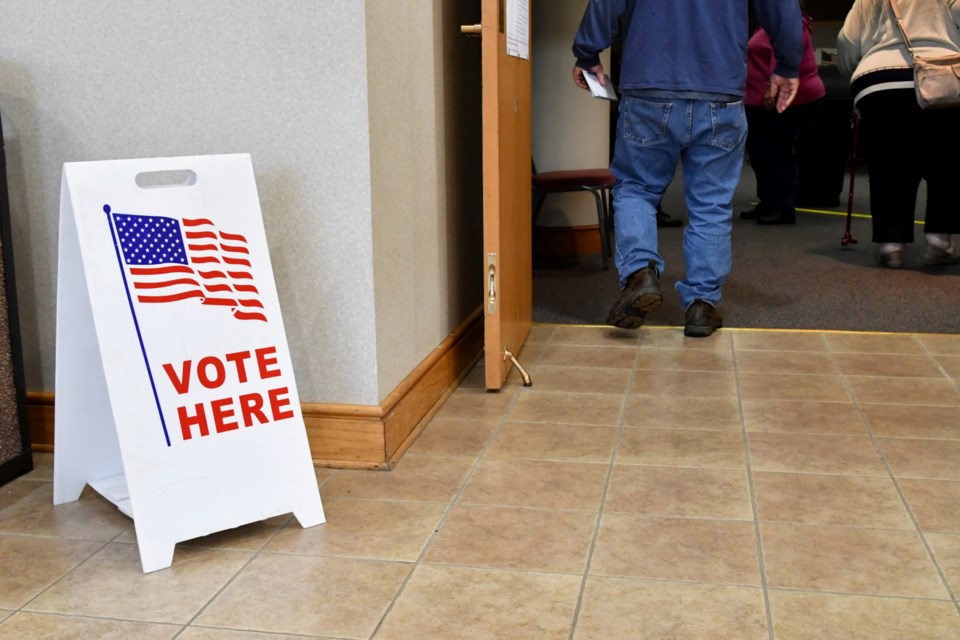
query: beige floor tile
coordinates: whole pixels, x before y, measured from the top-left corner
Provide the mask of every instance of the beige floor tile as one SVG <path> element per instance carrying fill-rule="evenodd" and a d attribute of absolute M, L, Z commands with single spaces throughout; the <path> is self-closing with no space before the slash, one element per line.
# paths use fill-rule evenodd
<path fill-rule="evenodd" d="M 289 522 L 293 527 L 301 527 L 291 515 L 287 514 L 266 520 L 252 523 L 179 543 L 177 545 L 253 551 L 259 550 Z M 135 530 L 132 524 L 121 534 L 112 541 L 133 543 L 137 542 Z"/>
<path fill-rule="evenodd" d="M 50 482 L 16 479 L 0 487 L 0 516 L 3 510 L 15 504 L 24 498 L 35 492 L 50 486 Z"/>
<path fill-rule="evenodd" d="M 813 524 L 823 524 L 913 530 L 913 524 L 890 478 L 875 478 L 829 475 L 819 475 L 755 472 L 753 478 L 758 515 L 761 520 Z"/>
<path fill-rule="evenodd" d="M 617 454 L 616 461 L 621 464 L 631 464 L 704 468 L 733 469 L 746 468 L 741 434 L 737 432 L 724 432 L 693 430 L 632 428 L 624 430 Z"/>
<path fill-rule="evenodd" d="M 251 562 L 196 619 L 195 624 L 203 626 L 228 627 L 254 631 L 353 638 L 369 638 L 412 569 L 411 564 L 299 556 L 287 556 L 262 553 Z"/>
<path fill-rule="evenodd" d="M 839 375 L 827 374 L 813 374 L 809 375 L 776 373 L 740 373 L 739 378 L 741 397 L 745 400 L 798 400 L 841 403 L 850 401 L 844 388 L 842 379 Z"/>
<path fill-rule="evenodd" d="M 919 334 L 914 336 L 914 339 L 921 344 L 932 354 L 937 355 L 960 355 L 960 334 L 940 335 L 942 334 Z"/>
<path fill-rule="evenodd" d="M 42 487 L 23 498 L 16 504 L 0 511 L 0 532 L 92 540 L 109 541 L 131 526 L 131 519 L 120 512 L 115 506 L 88 487 L 84 489 L 79 500 L 53 506 L 53 483 L 43 483 Z"/>
<path fill-rule="evenodd" d="M 176 640 L 303 640 L 304 636 L 297 636 L 284 634 L 264 633 L 224 629 L 209 628 L 192 626 L 187 628 Z M 310 640 L 335 640 L 337 639 L 311 635 Z"/>
<path fill-rule="evenodd" d="M 824 351 L 778 351 L 737 349 L 736 354 L 737 370 L 742 373 L 781 373 L 804 374 L 835 374 L 837 370 L 836 366 L 828 353 Z"/>
<path fill-rule="evenodd" d="M 886 476 L 887 472 L 868 436 L 838 436 L 750 432 L 748 436 L 751 467 L 756 471 L 763 471 L 874 476 Z"/>
<path fill-rule="evenodd" d="M 925 438 L 960 440 L 960 408 L 953 407 L 870 404 L 861 404 L 860 408 L 867 420 L 872 433 L 879 437 Z"/>
<path fill-rule="evenodd" d="M 950 440 L 919 440 L 878 438 L 877 441 L 894 475 L 899 477 L 960 480 L 960 441 Z"/>
<path fill-rule="evenodd" d="M 581 573 L 585 570 L 587 556 L 596 522 L 596 514 L 589 512 L 557 511 L 465 505 L 454 507 L 425 555 L 424 562 L 552 572 Z"/>
<path fill-rule="evenodd" d="M 728 350 L 702 349 L 691 349 L 683 348 L 677 349 L 650 348 L 641 350 L 637 362 L 637 369 L 642 370 L 706 371 L 714 371 L 727 372 L 731 371 L 733 362 L 732 353 Z"/>
<path fill-rule="evenodd" d="M 632 369 L 637 352 L 634 346 L 627 347 L 609 346 L 585 346 L 558 344 L 554 342 L 547 346 L 537 364 L 544 365 L 575 367 L 602 368 Z"/>
<path fill-rule="evenodd" d="M 127 640 L 133 638 L 140 640 L 166 640 L 174 638 L 181 629 L 181 625 L 157 624 L 116 620 L 109 620 L 69 616 L 21 612 L 13 616 L 0 625 L 0 640 L 66 640 L 70 639 Z"/>
<path fill-rule="evenodd" d="M 32 454 L 33 467 L 32 471 L 19 478 L 25 480 L 44 481 L 53 481 L 54 456 L 52 453 L 34 452 Z"/>
<path fill-rule="evenodd" d="M 937 363 L 943 370 L 949 376 L 955 380 L 960 379 L 960 355 L 951 355 L 949 356 L 936 356 L 935 359 Z"/>
<path fill-rule="evenodd" d="M 488 452 L 486 458 L 490 460 L 515 459 L 547 460 L 598 463 L 610 462 L 617 433 L 617 427 L 603 427 L 537 423 L 507 422 L 502 426 Z"/>
<path fill-rule="evenodd" d="M 771 612 L 776 639 L 781 640 L 950 640 L 960 637 L 960 617 L 952 603 L 938 601 L 880 597 L 795 592 L 770 590 Z"/>
<path fill-rule="evenodd" d="M 739 431 L 741 423 L 739 405 L 735 397 L 727 398 L 713 398 L 677 397 L 671 394 L 656 397 L 645 395 L 632 395 L 628 397 L 624 414 L 624 425 L 630 427 L 670 428 L 721 431 Z"/>
<path fill-rule="evenodd" d="M 408 452 L 391 471 L 374 471 L 342 470 L 322 487 L 321 493 L 324 498 L 335 498 L 339 497 L 447 502 L 453 499 L 474 463 L 475 457 L 461 456 L 443 457 L 413 454 Z"/>
<path fill-rule="evenodd" d="M 186 623 L 236 574 L 252 556 L 247 552 L 178 546 L 170 568 L 146 574 L 142 570 L 137 545 L 112 542 L 29 604 L 29 609 L 42 612 L 84 615 L 163 623 Z"/>
<path fill-rule="evenodd" d="M 0 607 L 15 609 L 25 604 L 40 592 L 91 555 L 103 545 L 99 542 L 6 535 L 0 535 L 0 600 Z"/>
<path fill-rule="evenodd" d="M 587 583 L 573 640 L 662 640 L 670 638 L 761 640 L 768 639 L 763 594 L 759 588 L 647 581 L 619 578 L 589 578 Z"/>
<path fill-rule="evenodd" d="M 508 415 L 510 421 L 518 421 L 615 426 L 619 424 L 624 395 L 620 394 L 596 394 L 525 391 L 520 396 Z"/>
<path fill-rule="evenodd" d="M 408 451 L 409 454 L 421 455 L 460 456 L 476 457 L 482 452 L 498 424 L 499 420 L 469 420 L 434 418 L 419 435 L 414 443 Z"/>
<path fill-rule="evenodd" d="M 948 583 L 955 594 L 960 593 L 960 534 L 950 533 L 926 533 L 925 537 L 933 552 L 935 560 L 942 570 Z"/>
<path fill-rule="evenodd" d="M 745 470 L 703 469 L 625 465 L 615 465 L 608 490 L 604 508 L 606 513 L 629 513 L 668 516 L 753 520 L 747 477 Z"/>
<path fill-rule="evenodd" d="M 550 509 L 567 509 L 597 512 L 600 507 L 608 473 L 609 465 L 566 462 L 517 460 L 485 460 L 479 466 L 461 495 L 460 502 L 465 503 Z"/>
<path fill-rule="evenodd" d="M 732 349 L 732 337 L 730 332 L 722 331 L 717 332 L 706 338 L 692 338 L 684 336 L 682 328 L 672 327 L 644 326 L 639 332 L 639 345 L 643 348 L 683 349 L 688 350 L 693 349 L 728 352 Z"/>
<path fill-rule="evenodd" d="M 676 398 L 736 398 L 736 379 L 732 372 L 697 371 L 645 370 L 637 370 L 631 391 L 635 394 L 649 396 L 670 396 Z"/>
<path fill-rule="evenodd" d="M 960 393 L 954 383 L 947 379 L 923 378 L 901 378 L 870 376 L 847 376 L 846 378 L 854 397 L 858 403 L 868 403 L 943 406 L 960 407 Z"/>
<path fill-rule="evenodd" d="M 520 390 L 516 388 L 507 388 L 495 393 L 487 392 L 483 384 L 476 387 L 466 387 L 462 385 L 450 395 L 436 414 L 435 418 L 453 418 L 477 420 L 499 419 L 504 415 Z"/>
<path fill-rule="evenodd" d="M 921 377 L 942 378 L 943 376 L 939 368 L 931 358 L 925 355 L 899 355 L 870 353 L 866 354 L 856 353 L 836 353 L 833 357 L 841 371 L 845 375 L 901 377 Z"/>
<path fill-rule="evenodd" d="M 948 595 L 918 533 L 909 531 L 786 524 L 761 523 L 761 534 L 763 544 L 765 569 L 768 587 L 880 595 L 946 599 Z"/>
<path fill-rule="evenodd" d="M 761 584 L 753 522 L 689 519 L 655 518 L 626 514 L 604 514 L 602 521 L 590 569 L 591 576 L 633 577 L 682 581 L 719 583 L 755 586 Z"/>
<path fill-rule="evenodd" d="M 448 638 L 459 640 L 564 640 L 568 638 L 581 583 L 581 576 L 504 571 L 459 567 L 419 566 L 415 571 L 375 636 L 375 640 L 436 640 Z"/>
<path fill-rule="evenodd" d="M 627 386 L 631 371 L 626 369 L 559 366 L 540 364 L 531 374 L 537 389 L 542 391 L 617 394 L 624 394 L 627 390 Z"/>
<path fill-rule="evenodd" d="M 735 348 L 738 352 L 742 350 L 795 351 L 826 351 L 826 344 L 820 332 L 770 331 L 743 331 L 734 333 L 733 338 Z"/>
<path fill-rule="evenodd" d="M 555 336 L 558 329 L 563 329 L 564 326 L 544 324 L 534 324 L 531 328 L 528 336 L 526 342 L 535 344 L 548 342 Z"/>
<path fill-rule="evenodd" d="M 639 336 L 637 331 L 619 329 L 611 326 L 557 326 L 553 335 L 552 344 L 594 346 L 614 346 L 636 348 Z"/>
<path fill-rule="evenodd" d="M 899 484 L 907 503 L 914 514 L 921 529 L 925 531 L 947 531 L 960 532 L 960 482 L 956 481 L 925 480 L 911 479 L 900 479 Z"/>
<path fill-rule="evenodd" d="M 864 435 L 865 425 L 853 404 L 849 402 L 832 403 L 827 402 L 778 400 L 743 400 L 742 407 L 744 426 L 747 431 L 784 433 L 836 435 Z"/>
<path fill-rule="evenodd" d="M 265 547 L 266 551 L 280 553 L 351 557 L 356 558 L 413 562 L 417 559 L 449 506 L 443 503 L 332 499 L 323 502 L 327 522 L 304 530 L 298 524 L 287 527 Z"/>
<path fill-rule="evenodd" d="M 899 334 L 845 333 L 824 333 L 824 337 L 831 351 L 835 353 L 895 354 L 905 354 L 922 355 L 924 351 L 920 344 L 909 335 Z"/>

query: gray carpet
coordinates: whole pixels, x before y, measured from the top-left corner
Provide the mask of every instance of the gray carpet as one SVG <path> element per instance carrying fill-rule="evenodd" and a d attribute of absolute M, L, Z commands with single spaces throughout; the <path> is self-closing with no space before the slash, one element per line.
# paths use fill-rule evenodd
<path fill-rule="evenodd" d="M 876 247 L 871 241 L 867 173 L 857 172 L 851 231 L 859 243 L 840 246 L 846 223 L 848 183 L 844 184 L 840 207 L 800 211 L 797 225 L 764 227 L 740 219 L 735 213 L 750 207 L 755 187 L 751 170 L 746 169 L 734 203 L 733 266 L 720 307 L 726 327 L 937 333 L 960 333 L 960 265 L 923 268 L 919 257 L 923 247 L 922 225 L 916 226 L 916 242 L 908 246 L 906 266 L 900 270 L 883 269 L 876 263 Z M 534 264 L 534 322 L 565 324 L 602 324 L 618 289 L 615 267 L 602 272 L 599 256 L 587 256 L 574 261 Z M 683 314 L 674 285 L 683 274 L 682 229 L 666 228 L 660 230 L 660 249 L 667 266 L 661 280 L 665 304 L 646 319 L 649 325 L 682 326 Z M 673 215 L 685 219 L 681 180 L 679 175 L 664 197 L 664 207 Z M 925 190 L 918 196 L 918 218 L 922 213 Z"/>

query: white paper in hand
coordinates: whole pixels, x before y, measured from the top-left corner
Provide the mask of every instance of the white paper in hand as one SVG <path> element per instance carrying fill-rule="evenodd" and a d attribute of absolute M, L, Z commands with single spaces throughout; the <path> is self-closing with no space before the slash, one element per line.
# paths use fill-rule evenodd
<path fill-rule="evenodd" d="M 604 74 L 605 85 L 601 86 L 596 75 L 585 69 L 580 69 L 593 96 L 598 98 L 616 101 L 617 97 L 613 87 L 613 83 L 608 75 Z"/>

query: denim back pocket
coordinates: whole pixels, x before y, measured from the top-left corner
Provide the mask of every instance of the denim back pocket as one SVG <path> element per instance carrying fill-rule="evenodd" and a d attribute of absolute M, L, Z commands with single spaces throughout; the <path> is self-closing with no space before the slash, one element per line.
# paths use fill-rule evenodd
<path fill-rule="evenodd" d="M 622 131 L 624 139 L 640 145 L 647 145 L 661 141 L 666 137 L 667 127 L 672 103 L 647 101 L 629 96 L 623 96 L 620 108 L 620 117 L 622 121 Z"/>
<path fill-rule="evenodd" d="M 712 134 L 711 145 L 728 151 L 732 150 L 741 144 L 745 139 L 747 131 L 747 125 L 743 101 L 728 102 L 711 102 Z"/>

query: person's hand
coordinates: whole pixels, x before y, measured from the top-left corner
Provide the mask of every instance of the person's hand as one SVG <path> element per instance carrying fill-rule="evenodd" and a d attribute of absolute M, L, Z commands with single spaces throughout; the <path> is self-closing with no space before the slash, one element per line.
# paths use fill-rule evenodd
<path fill-rule="evenodd" d="M 796 96 L 799 86 L 799 78 L 786 78 L 775 74 L 771 76 L 771 82 L 770 87 L 767 93 L 771 103 L 775 103 L 775 108 L 778 113 L 782 113 L 792 102 Z"/>
<path fill-rule="evenodd" d="M 575 65 L 573 69 L 573 79 L 576 86 L 584 90 L 590 90 L 582 73 L 582 68 Z M 597 78 L 600 85 L 605 87 L 605 77 L 602 64 L 598 64 L 586 70 L 594 74 Z"/>

